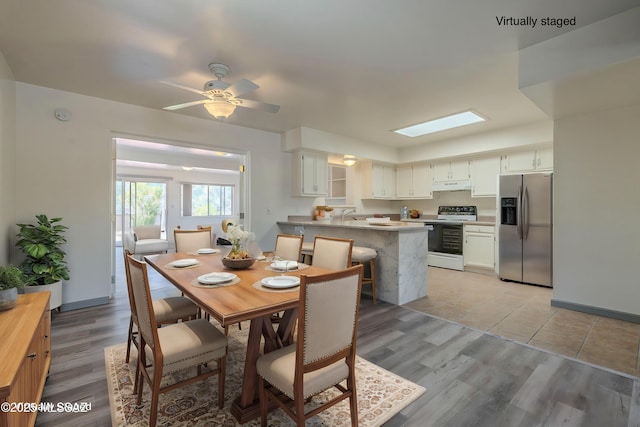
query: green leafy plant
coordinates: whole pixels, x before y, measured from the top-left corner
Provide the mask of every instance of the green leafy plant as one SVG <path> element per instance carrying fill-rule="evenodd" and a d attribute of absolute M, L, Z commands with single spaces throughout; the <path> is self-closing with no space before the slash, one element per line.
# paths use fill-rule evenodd
<path fill-rule="evenodd" d="M 48 218 L 45 214 L 36 215 L 39 224 L 18 224 L 20 231 L 17 235 L 19 239 L 16 244 L 27 256 L 20 266 L 25 275 L 26 285 L 48 285 L 63 280 L 69 280 L 69 270 L 65 260 L 65 252 L 60 248 L 67 241 L 63 233 L 69 228 L 60 224 L 61 218 Z"/>
<path fill-rule="evenodd" d="M 0 290 L 5 290 L 13 288 L 22 288 L 25 283 L 25 279 L 22 271 L 17 267 L 10 265 L 0 266 Z"/>

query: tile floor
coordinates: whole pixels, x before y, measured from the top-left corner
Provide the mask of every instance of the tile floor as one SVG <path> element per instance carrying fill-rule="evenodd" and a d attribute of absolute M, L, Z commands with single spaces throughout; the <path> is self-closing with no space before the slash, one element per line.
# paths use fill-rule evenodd
<path fill-rule="evenodd" d="M 428 278 L 428 296 L 405 305 L 410 308 L 533 346 L 639 377 L 640 324 L 612 319 L 550 306 L 552 289 L 502 281 L 491 275 L 429 267 Z"/>

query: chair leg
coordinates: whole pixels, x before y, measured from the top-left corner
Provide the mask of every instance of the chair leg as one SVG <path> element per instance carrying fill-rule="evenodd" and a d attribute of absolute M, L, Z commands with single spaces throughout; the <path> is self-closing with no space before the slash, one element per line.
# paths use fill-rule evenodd
<path fill-rule="evenodd" d="M 267 427 L 268 398 L 268 395 L 265 389 L 265 383 L 264 379 L 260 376 L 258 376 L 259 395 L 260 403 L 261 423 L 261 427 Z"/>
<path fill-rule="evenodd" d="M 125 363 L 129 363 L 131 346 L 133 338 L 133 319 L 134 318 L 130 317 L 127 342 L 127 347 L 125 359 Z"/>
<path fill-rule="evenodd" d="M 219 409 L 222 409 L 224 405 L 225 383 L 226 381 L 226 355 L 218 360 L 218 366 L 219 370 L 218 375 L 218 405 Z"/>
<path fill-rule="evenodd" d="M 354 427 L 358 426 L 358 420 L 357 399 L 355 379 L 355 372 L 351 372 L 353 373 L 348 377 L 347 382 L 347 387 L 351 392 L 351 396 L 349 397 L 350 405 L 351 423 Z"/>
<path fill-rule="evenodd" d="M 370 269 L 371 285 L 372 293 L 373 303 L 376 304 L 376 298 L 375 277 L 375 259 L 371 259 L 370 262 Z"/>
<path fill-rule="evenodd" d="M 151 399 L 150 416 L 149 427 L 155 427 L 157 422 L 158 403 L 159 399 L 160 388 L 160 384 L 162 377 L 162 367 L 156 366 L 155 361 L 154 363 L 153 383 L 151 386 L 151 392 L 152 390 Z"/>

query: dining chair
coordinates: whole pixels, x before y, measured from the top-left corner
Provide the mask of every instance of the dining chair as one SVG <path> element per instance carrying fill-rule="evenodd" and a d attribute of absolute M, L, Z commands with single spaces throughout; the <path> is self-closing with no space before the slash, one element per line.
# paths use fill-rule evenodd
<path fill-rule="evenodd" d="M 351 266 L 351 262 L 353 243 L 353 239 L 346 239 L 321 236 L 315 236 L 314 243 L 312 265 L 322 268 L 333 270 L 340 270 L 345 269 Z"/>
<path fill-rule="evenodd" d="M 177 388 L 218 374 L 218 408 L 223 408 L 227 347 L 227 337 L 208 321 L 202 318 L 169 325 L 158 329 L 147 273 L 147 264 L 128 255 L 127 260 L 132 286 L 133 299 L 139 328 L 140 346 L 134 389 L 137 394 L 137 405 L 141 405 L 144 381 L 148 382 L 151 389 L 151 401 L 149 426 L 154 427 L 157 421 L 158 403 L 159 394 L 171 391 Z M 188 377 L 172 384 L 160 386 L 163 375 L 186 370 L 193 367 L 197 367 L 196 375 Z"/>
<path fill-rule="evenodd" d="M 297 426 L 304 426 L 307 419 L 345 399 L 349 399 L 352 426 L 358 426 L 355 365 L 357 325 L 363 266 L 359 265 L 344 270 L 313 276 L 301 275 L 297 337 L 296 343 L 260 356 L 257 361 L 258 383 L 262 426 L 266 427 L 270 399 L 274 401 L 295 421 Z M 333 387 L 341 393 L 316 408 L 305 413 L 304 405 L 312 396 Z M 341 384 L 346 379 L 346 387 Z"/>
<path fill-rule="evenodd" d="M 174 237 L 176 252 L 195 252 L 199 249 L 204 248 L 210 248 L 212 245 L 211 228 L 207 229 L 174 229 Z"/>
<path fill-rule="evenodd" d="M 175 323 L 180 320 L 184 321 L 199 318 L 199 309 L 195 303 L 186 297 L 179 296 L 156 299 L 152 301 L 154 311 L 158 325 Z M 131 313 L 128 332 L 125 362 L 129 363 L 132 342 L 139 351 L 139 346 L 137 338 L 139 328 L 134 304 L 133 291 L 129 270 L 129 265 L 126 258 L 135 256 L 131 252 L 126 249 L 123 252 L 124 256 L 126 281 L 130 305 Z"/>
<path fill-rule="evenodd" d="M 301 260 L 301 254 L 303 239 L 304 236 L 299 235 L 281 234 L 277 234 L 274 252 L 274 256 L 284 260 L 288 260 L 300 262 Z"/>

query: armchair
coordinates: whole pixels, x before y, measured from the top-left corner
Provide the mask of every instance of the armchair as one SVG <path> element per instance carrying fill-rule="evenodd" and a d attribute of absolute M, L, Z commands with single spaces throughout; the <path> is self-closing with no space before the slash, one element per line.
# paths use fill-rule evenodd
<path fill-rule="evenodd" d="M 161 229 L 160 225 L 145 225 L 133 227 L 133 232 L 129 232 L 125 234 L 124 245 L 125 249 L 129 250 L 134 256 L 142 256 L 151 254 L 164 253 L 168 252 L 169 242 L 165 239 L 161 239 Z"/>

